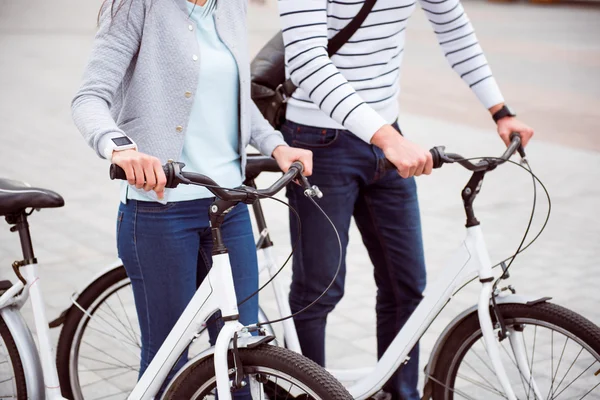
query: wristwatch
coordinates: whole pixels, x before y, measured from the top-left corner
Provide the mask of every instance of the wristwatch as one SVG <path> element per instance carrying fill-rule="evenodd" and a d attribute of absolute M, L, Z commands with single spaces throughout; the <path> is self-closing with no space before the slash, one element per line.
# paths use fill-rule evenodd
<path fill-rule="evenodd" d="M 121 151 L 131 149 L 136 149 L 137 147 L 135 143 L 131 139 L 126 136 L 119 137 L 114 137 L 107 141 L 105 146 L 103 150 L 103 154 L 107 160 L 112 161 L 112 155 L 114 151 Z"/>
<path fill-rule="evenodd" d="M 503 106 L 500 110 L 499 110 L 494 113 L 492 117 L 495 123 L 496 123 L 501 119 L 507 117 L 515 117 L 516 115 L 508 106 L 504 105 Z"/>

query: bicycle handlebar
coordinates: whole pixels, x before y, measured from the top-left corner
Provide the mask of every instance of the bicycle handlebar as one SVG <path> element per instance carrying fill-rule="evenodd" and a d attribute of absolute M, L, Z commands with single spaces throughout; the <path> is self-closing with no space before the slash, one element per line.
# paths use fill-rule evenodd
<path fill-rule="evenodd" d="M 181 171 L 185 164 L 176 162 L 170 162 L 164 165 L 163 168 L 167 179 L 166 188 L 174 188 L 181 184 L 193 184 L 203 186 L 213 193 L 216 197 L 229 201 L 251 202 L 260 197 L 267 197 L 272 196 L 282 189 L 295 178 L 301 175 L 304 169 L 303 164 L 296 160 L 290 167 L 286 173 L 266 189 L 257 190 L 249 187 L 236 188 L 235 190 L 229 190 L 221 187 L 212 179 L 204 175 L 196 173 Z M 123 180 L 127 179 L 125 171 L 116 164 L 111 164 L 109 174 L 112 180 L 118 179 Z"/>
<path fill-rule="evenodd" d="M 493 158 L 484 158 L 480 161 L 476 163 L 473 163 L 461 155 L 453 153 L 445 153 L 444 146 L 440 146 L 430 149 L 433 162 L 433 168 L 436 169 L 447 163 L 457 163 L 469 170 L 474 172 L 492 169 L 508 160 L 514 153 L 518 151 L 521 157 L 525 158 L 525 152 L 521 144 L 521 137 L 519 133 L 513 132 L 510 136 L 511 143 L 501 157 Z M 387 159 L 385 161 L 386 168 L 395 169 L 397 168 Z"/>

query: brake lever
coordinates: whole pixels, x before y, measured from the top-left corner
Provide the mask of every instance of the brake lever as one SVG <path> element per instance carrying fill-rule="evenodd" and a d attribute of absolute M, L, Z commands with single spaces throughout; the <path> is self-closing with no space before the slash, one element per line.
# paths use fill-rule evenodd
<path fill-rule="evenodd" d="M 194 184 L 193 182 L 186 178 L 182 175 L 181 170 L 185 167 L 185 163 L 179 162 L 175 162 L 172 160 L 168 160 L 165 171 L 167 180 L 167 185 L 164 187 L 171 188 L 175 188 L 181 183 L 190 184 Z"/>
<path fill-rule="evenodd" d="M 304 188 L 304 192 L 305 196 L 313 198 L 315 197 L 318 198 L 322 198 L 323 194 L 320 190 L 316 185 L 311 185 L 308 180 L 304 175 L 300 175 L 301 186 Z"/>

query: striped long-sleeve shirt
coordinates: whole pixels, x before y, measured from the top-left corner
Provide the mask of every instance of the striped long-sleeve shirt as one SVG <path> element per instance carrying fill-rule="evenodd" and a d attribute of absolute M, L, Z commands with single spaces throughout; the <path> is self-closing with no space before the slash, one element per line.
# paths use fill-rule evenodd
<path fill-rule="evenodd" d="M 386 123 L 391 123 L 397 119 L 400 69 L 402 62 L 407 21 L 415 8 L 416 0 L 378 0 L 363 24 L 344 46 L 330 59 L 327 54 L 327 41 L 343 28 L 361 10 L 364 0 L 278 0 L 286 52 L 286 73 L 298 87 L 288 105 L 287 118 L 297 123 L 328 128 L 346 129 L 368 142 L 376 131 Z M 456 72 L 471 88 L 486 109 L 504 101 L 475 35 L 474 30 L 459 0 L 419 0 L 421 7 L 426 14 L 436 34 L 439 43 L 449 63 Z"/>

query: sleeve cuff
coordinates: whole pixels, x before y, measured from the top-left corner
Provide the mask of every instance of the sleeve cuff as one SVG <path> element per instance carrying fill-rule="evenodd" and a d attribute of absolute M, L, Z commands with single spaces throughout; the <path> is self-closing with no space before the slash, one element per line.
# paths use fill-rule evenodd
<path fill-rule="evenodd" d="M 111 139 L 126 136 L 121 133 L 117 132 L 113 132 L 104 135 L 99 139 L 98 144 L 98 154 L 109 161 L 113 160 L 112 159 L 112 154 L 114 150 L 119 147 Z M 135 146 L 135 142 L 129 138 L 134 144 Z"/>
<path fill-rule="evenodd" d="M 354 111 L 348 118 L 345 123 L 345 128 L 369 144 L 373 136 L 380 128 L 388 123 L 383 117 L 369 106 L 365 104 Z"/>
<path fill-rule="evenodd" d="M 504 99 L 500 90 L 494 78 L 492 77 L 487 79 L 472 87 L 473 91 L 479 100 L 486 109 L 488 109 L 497 104 L 504 103 Z"/>
<path fill-rule="evenodd" d="M 287 144 L 284 140 L 281 134 L 276 130 L 275 133 L 271 135 L 260 143 L 259 151 L 264 155 L 268 156 L 272 156 L 272 154 L 275 148 L 281 145 L 287 146 Z"/>

